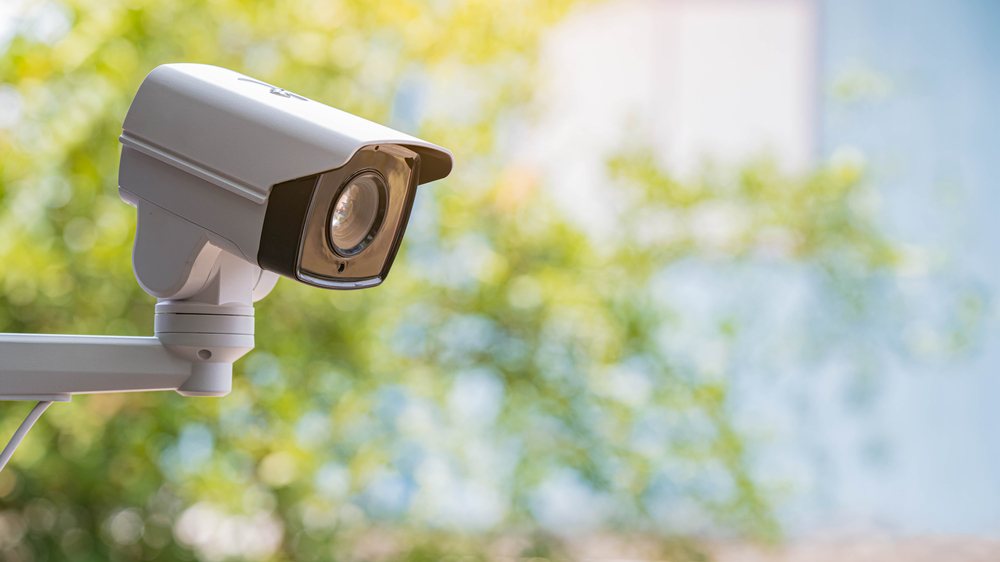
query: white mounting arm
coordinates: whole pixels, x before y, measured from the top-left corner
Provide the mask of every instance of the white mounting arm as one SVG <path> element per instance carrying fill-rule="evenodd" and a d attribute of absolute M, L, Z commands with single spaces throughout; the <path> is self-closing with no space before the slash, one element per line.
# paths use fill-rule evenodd
<path fill-rule="evenodd" d="M 137 235 L 133 253 L 133 269 L 143 290 L 157 298 L 153 337 L 0 334 L 0 400 L 69 401 L 72 394 L 173 390 L 187 396 L 223 396 L 231 392 L 232 364 L 254 347 L 254 302 L 269 294 L 278 277 L 220 248 L 199 228 L 180 217 L 140 200 Z"/>

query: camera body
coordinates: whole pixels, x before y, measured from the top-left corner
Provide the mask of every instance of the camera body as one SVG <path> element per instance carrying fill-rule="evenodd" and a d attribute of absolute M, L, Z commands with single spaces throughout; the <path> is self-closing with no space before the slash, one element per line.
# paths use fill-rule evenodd
<path fill-rule="evenodd" d="M 119 189 L 122 199 L 139 210 L 132 266 L 139 284 L 153 297 L 176 300 L 191 298 L 203 291 L 213 278 L 220 251 L 228 253 L 251 266 L 253 301 L 265 296 L 280 275 L 322 288 L 345 289 L 373 287 L 385 279 L 403 236 L 417 186 L 448 176 L 453 166 L 452 153 L 440 147 L 232 71 L 202 64 L 168 64 L 153 69 L 139 88 L 123 123 Z M 350 212 L 367 213 L 358 220 Z"/>

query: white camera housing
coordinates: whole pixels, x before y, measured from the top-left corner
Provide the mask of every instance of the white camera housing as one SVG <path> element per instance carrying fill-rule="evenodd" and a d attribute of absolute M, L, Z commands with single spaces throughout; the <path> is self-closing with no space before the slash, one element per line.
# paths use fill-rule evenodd
<path fill-rule="evenodd" d="M 138 281 L 148 293 L 159 298 L 182 299 L 193 295 L 206 283 L 210 256 L 201 257 L 207 243 L 263 269 L 321 287 L 346 289 L 370 287 L 382 283 L 394 257 L 407 220 L 416 186 L 448 176 L 452 167 L 452 154 L 443 148 L 229 70 L 201 64 L 169 64 L 155 68 L 142 83 L 124 120 L 119 185 L 122 198 L 140 210 L 132 264 Z M 384 229 L 370 247 L 357 255 L 340 255 L 335 248 L 324 252 L 326 214 L 333 202 L 329 200 L 352 174 L 367 169 L 382 175 L 389 190 Z M 273 285 L 274 276 L 264 275 L 264 283 Z"/>

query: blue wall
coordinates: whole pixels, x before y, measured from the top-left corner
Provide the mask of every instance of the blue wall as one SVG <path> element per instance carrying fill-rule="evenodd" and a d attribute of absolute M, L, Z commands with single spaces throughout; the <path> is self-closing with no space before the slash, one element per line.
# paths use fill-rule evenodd
<path fill-rule="evenodd" d="M 971 349 L 894 362 L 881 385 L 878 413 L 867 422 L 886 435 L 888 463 L 878 468 L 857 468 L 845 459 L 856 453 L 848 446 L 830 451 L 836 466 L 829 484 L 829 517 L 843 516 L 897 532 L 994 534 L 1000 530 L 1000 361 L 996 295 L 1000 295 L 1000 69 L 1000 2 L 993 0 L 829 0 L 822 6 L 822 150 L 827 157 L 846 145 L 859 148 L 868 159 L 871 180 L 882 196 L 881 217 L 888 233 L 897 240 L 929 249 L 933 265 L 929 274 L 905 282 L 917 319 L 944 316 L 968 295 L 979 296 L 987 303 Z M 876 84 L 866 94 L 845 99 L 832 93 L 850 76 L 866 76 Z"/>

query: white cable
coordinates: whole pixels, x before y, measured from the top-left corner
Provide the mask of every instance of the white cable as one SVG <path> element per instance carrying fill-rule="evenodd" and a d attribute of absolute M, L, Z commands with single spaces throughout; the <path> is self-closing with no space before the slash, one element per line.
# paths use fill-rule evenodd
<path fill-rule="evenodd" d="M 41 415 L 52 403 L 51 401 L 41 401 L 35 406 L 22 423 L 0 455 L 0 472 L 4 468 L 16 449 L 30 429 Z"/>

